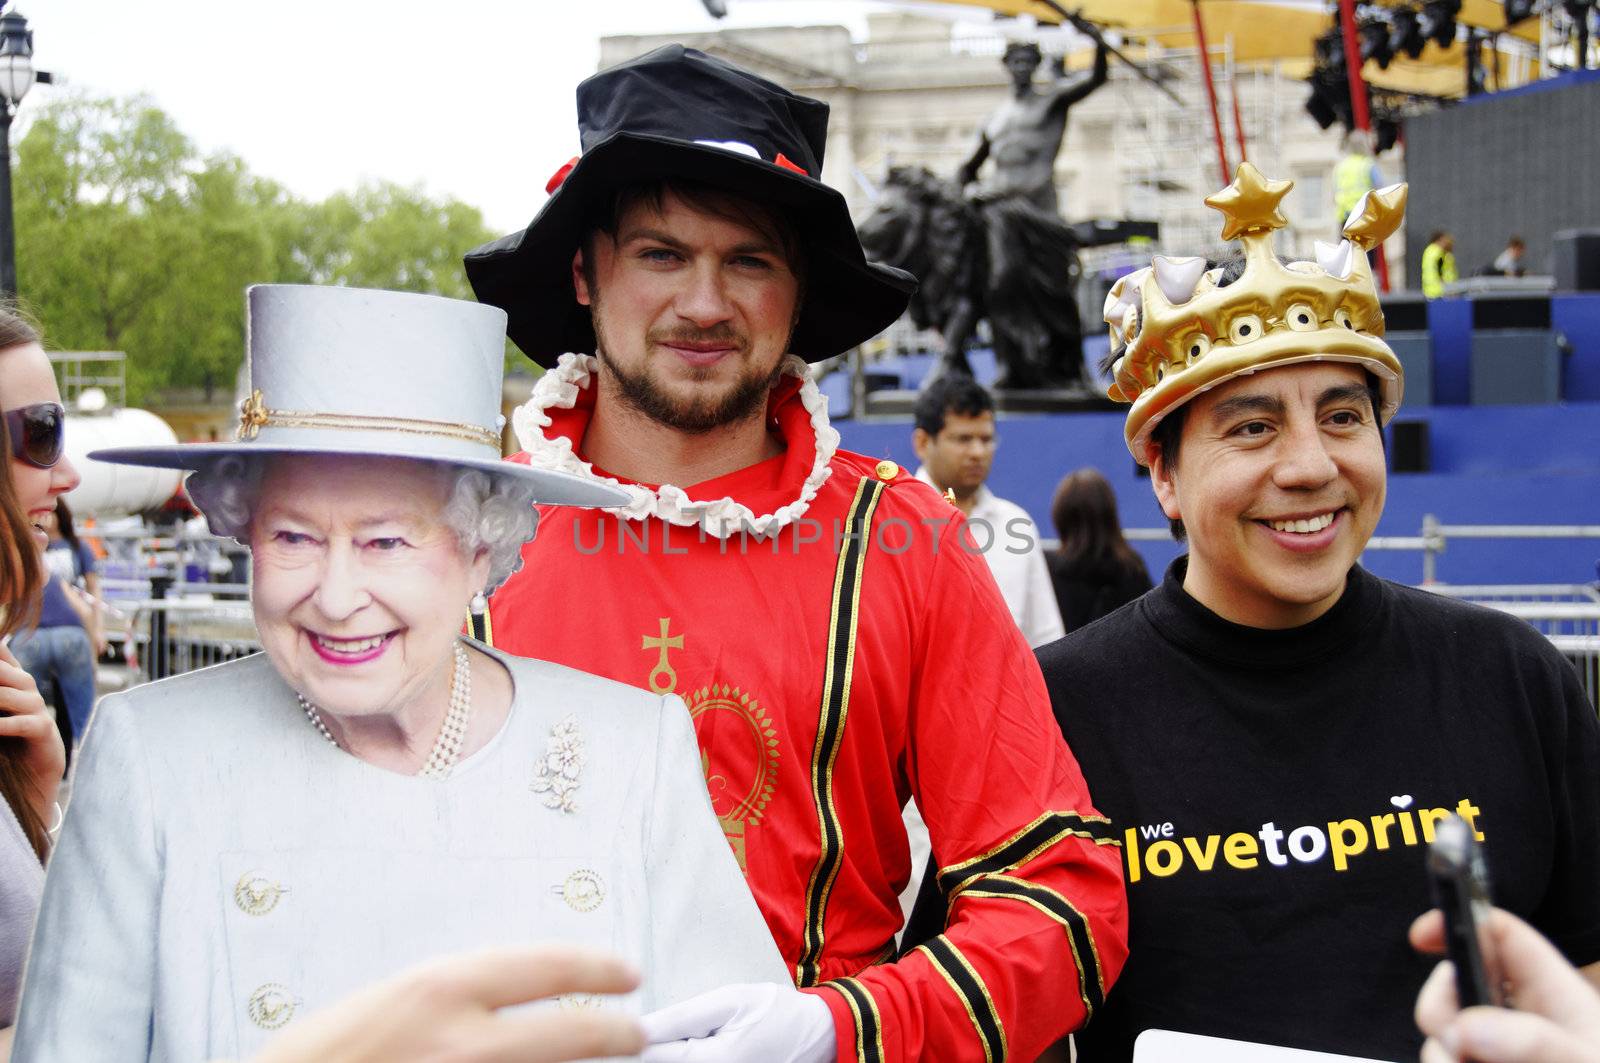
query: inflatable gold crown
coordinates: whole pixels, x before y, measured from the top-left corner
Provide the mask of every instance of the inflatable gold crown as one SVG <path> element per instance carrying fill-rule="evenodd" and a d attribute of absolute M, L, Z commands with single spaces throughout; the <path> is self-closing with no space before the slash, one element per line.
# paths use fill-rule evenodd
<path fill-rule="evenodd" d="M 1124 435 L 1136 460 L 1148 465 L 1150 436 L 1161 419 L 1183 403 L 1233 377 L 1278 366 L 1317 361 L 1357 362 L 1375 375 L 1382 389 L 1381 422 L 1386 423 L 1400 405 L 1404 377 L 1399 362 L 1384 340 L 1384 320 L 1366 253 L 1396 231 L 1403 215 L 1408 190 L 1403 183 L 1368 192 L 1349 215 L 1339 245 L 1315 244 L 1317 262 L 1281 262 L 1273 248 L 1273 232 L 1288 225 L 1278 205 L 1293 186 L 1291 181 L 1268 181 L 1248 162 L 1241 164 L 1232 185 L 1204 201 L 1224 215 L 1223 240 L 1242 240 L 1245 268 L 1233 283 L 1221 286 L 1222 268 L 1208 269 L 1206 259 L 1155 257 L 1151 266 L 1119 279 L 1107 296 L 1104 311 L 1116 357 L 1109 398 L 1131 404 Z"/>

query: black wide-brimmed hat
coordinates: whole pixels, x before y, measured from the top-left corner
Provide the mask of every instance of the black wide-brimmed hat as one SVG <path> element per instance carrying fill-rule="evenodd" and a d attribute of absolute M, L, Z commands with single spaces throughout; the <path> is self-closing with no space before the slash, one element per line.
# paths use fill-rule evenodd
<path fill-rule="evenodd" d="M 577 303 L 571 275 L 572 258 L 603 203 L 619 186 L 678 180 L 707 185 L 783 212 L 792 222 L 807 252 L 806 291 L 789 350 L 811 362 L 835 355 L 878 334 L 901 315 L 918 283 L 909 273 L 866 260 L 842 194 L 820 181 L 829 108 L 723 61 L 680 45 L 669 45 L 585 79 L 576 90 L 582 155 L 556 173 L 547 187 L 552 194 L 528 228 L 468 252 L 465 271 L 478 299 L 508 312 L 508 336 L 533 360 L 548 367 L 563 351 L 591 352 L 596 344 L 588 309 Z"/>

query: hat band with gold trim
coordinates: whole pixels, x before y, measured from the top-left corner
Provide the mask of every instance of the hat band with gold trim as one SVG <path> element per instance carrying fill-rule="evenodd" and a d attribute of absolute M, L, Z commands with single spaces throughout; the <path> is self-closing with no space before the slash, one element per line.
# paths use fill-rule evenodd
<path fill-rule="evenodd" d="M 481 425 L 459 422 L 445 422 L 420 419 L 273 409 L 266 407 L 261 389 L 256 389 L 240 406 L 240 422 L 236 432 L 236 440 L 255 439 L 263 427 L 376 431 L 385 431 L 438 437 L 478 444 L 493 449 L 498 455 L 501 440 L 498 433 Z"/>

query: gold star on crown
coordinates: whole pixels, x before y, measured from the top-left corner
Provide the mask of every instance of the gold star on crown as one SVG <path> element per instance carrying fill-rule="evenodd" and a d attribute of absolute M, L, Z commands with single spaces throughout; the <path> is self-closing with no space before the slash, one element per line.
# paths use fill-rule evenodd
<path fill-rule="evenodd" d="M 1239 167 L 1235 181 L 1225 189 L 1205 199 L 1205 203 L 1223 214 L 1226 219 L 1222 233 L 1222 240 L 1232 240 L 1246 234 L 1274 231 L 1288 226 L 1288 221 L 1279 209 L 1280 202 L 1294 186 L 1290 180 L 1273 181 L 1266 179 L 1250 162 L 1243 162 Z"/>

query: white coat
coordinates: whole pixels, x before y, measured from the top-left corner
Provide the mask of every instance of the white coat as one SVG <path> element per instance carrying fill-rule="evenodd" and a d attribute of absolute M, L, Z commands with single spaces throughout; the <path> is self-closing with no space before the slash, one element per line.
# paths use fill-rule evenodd
<path fill-rule="evenodd" d="M 393 774 L 341 752 L 316 731 L 264 654 L 106 697 L 97 710 L 75 770 L 70 808 L 46 877 L 44 900 L 25 976 L 13 1063 L 192 1061 L 249 1057 L 287 1024 L 424 958 L 475 948 L 526 942 L 574 942 L 618 952 L 645 973 L 644 986 L 620 1006 L 641 1013 L 732 981 L 792 982 L 711 810 L 690 719 L 682 703 L 570 669 L 484 650 L 505 664 L 514 682 L 513 706 L 499 734 L 441 781 Z M 577 785 L 564 794 L 538 783 L 565 763 Z"/>

